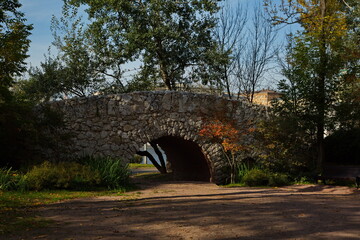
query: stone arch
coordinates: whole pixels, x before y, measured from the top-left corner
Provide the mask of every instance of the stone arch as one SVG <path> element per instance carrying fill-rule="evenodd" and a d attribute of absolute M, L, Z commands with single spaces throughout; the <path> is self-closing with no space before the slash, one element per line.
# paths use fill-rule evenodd
<path fill-rule="evenodd" d="M 224 116 L 240 124 L 251 121 L 255 122 L 260 117 L 265 116 L 265 109 L 254 105 L 250 105 L 241 101 L 230 100 L 212 95 L 199 94 L 184 92 L 174 92 L 166 91 L 162 92 L 136 92 L 127 94 L 96 96 L 58 101 L 50 103 L 51 107 L 64 112 L 65 126 L 62 131 L 72 134 L 72 144 L 67 144 L 68 150 L 62 154 L 71 156 L 80 155 L 104 155 L 116 157 L 120 156 L 129 161 L 144 143 L 152 141 L 167 138 L 184 146 L 188 149 L 198 150 L 196 154 L 202 153 L 209 166 L 209 173 L 212 181 L 218 184 L 224 183 L 227 176 L 223 169 L 226 164 L 222 158 L 222 153 L 218 145 L 209 143 L 206 139 L 199 136 L 199 132 L 205 120 L 215 118 L 219 116 Z M 171 146 L 162 143 L 171 153 Z"/>
<path fill-rule="evenodd" d="M 173 173 L 175 179 L 179 180 L 202 181 L 212 181 L 212 168 L 211 163 L 199 145 L 193 141 L 184 139 L 180 137 L 172 136 L 165 136 L 153 141 L 160 146 L 164 151 L 167 157 L 168 165 L 169 170 Z"/>

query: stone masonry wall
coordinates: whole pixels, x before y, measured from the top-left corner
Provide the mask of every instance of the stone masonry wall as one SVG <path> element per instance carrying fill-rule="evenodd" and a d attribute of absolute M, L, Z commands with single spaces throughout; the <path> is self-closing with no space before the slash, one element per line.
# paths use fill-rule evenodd
<path fill-rule="evenodd" d="M 162 91 L 164 92 L 135 92 L 127 94 L 99 96 L 93 96 L 86 98 L 77 98 L 60 101 L 50 103 L 51 107 L 64 112 L 65 127 L 64 131 L 71 134 L 72 138 L 67 147 L 67 156 L 96 155 L 103 155 L 117 157 L 121 157 L 126 160 L 131 159 L 141 146 L 147 142 L 166 136 L 173 136 L 192 141 L 199 145 L 208 162 L 211 171 L 212 181 L 219 184 L 224 182 L 227 176 L 222 172 L 226 163 L 222 161 L 220 147 L 211 143 L 198 135 L 204 120 L 224 116 L 234 119 L 241 125 L 258 119 L 265 115 L 265 108 L 258 106 L 250 105 L 245 102 L 225 99 L 217 96 L 184 92 Z"/>

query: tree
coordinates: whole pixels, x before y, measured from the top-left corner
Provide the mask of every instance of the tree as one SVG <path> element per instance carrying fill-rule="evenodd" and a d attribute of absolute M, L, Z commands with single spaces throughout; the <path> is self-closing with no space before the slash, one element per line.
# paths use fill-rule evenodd
<path fill-rule="evenodd" d="M 70 0 L 65 2 L 74 6 L 87 5 L 87 10 L 90 20 L 89 31 L 95 51 L 105 62 L 110 63 L 119 58 L 126 62 L 139 60 L 147 75 L 151 72 L 153 76 L 162 79 L 164 85 L 170 90 L 176 90 L 180 84 L 187 84 L 190 78 L 194 81 L 199 81 L 201 76 L 208 76 L 205 71 L 210 70 L 205 63 L 215 60 L 211 56 L 216 48 L 215 43 L 212 38 L 211 32 L 215 25 L 215 18 L 213 14 L 218 10 L 217 0 L 200 0 L 178 1 L 150 0 L 134 1 L 122 0 L 109 2 L 109 1 Z M 188 76 L 191 69 L 192 75 Z"/>
<path fill-rule="evenodd" d="M 0 146 L 0 167 L 7 166 L 18 168 L 26 163 L 29 164 L 34 152 L 33 146 L 40 143 L 44 139 L 39 130 L 44 128 L 46 124 L 44 120 L 48 120 L 46 112 L 42 112 L 43 119 L 38 119 L 37 113 L 35 112 L 33 103 L 18 97 L 15 91 L 16 87 L 16 77 L 21 76 L 26 69 L 26 65 L 24 61 L 27 57 L 27 52 L 30 42 L 28 38 L 32 29 L 32 25 L 27 25 L 23 13 L 18 10 L 21 6 L 18 0 L 2 0 L 0 3 Z"/>
<path fill-rule="evenodd" d="M 159 164 L 151 153 L 147 151 L 138 151 L 137 153 L 138 155 L 147 157 L 152 163 L 159 171 L 162 174 L 166 174 L 167 172 L 165 161 L 163 155 L 160 150 L 156 142 L 153 141 L 149 142 L 149 143 L 154 150 L 160 162 L 160 164 Z"/>
<path fill-rule="evenodd" d="M 236 65 L 235 72 L 237 80 L 238 93 L 243 93 L 249 102 L 253 102 L 254 94 L 256 90 L 260 87 L 264 79 L 264 75 L 272 68 L 271 64 L 273 63 L 278 52 L 279 48 L 276 42 L 277 38 L 277 29 L 265 18 L 264 13 L 259 6 L 254 6 L 253 15 L 248 31 L 247 43 L 243 51 L 238 53 L 236 57 Z"/>
<path fill-rule="evenodd" d="M 98 57 L 97 59 L 91 50 L 88 39 L 85 35 L 85 26 L 78 14 L 76 8 L 69 8 L 66 4 L 63 8 L 63 16 L 60 20 L 53 17 L 51 27 L 53 32 L 54 38 L 53 44 L 56 48 L 57 52 L 57 56 L 51 56 L 50 49 L 40 67 L 30 68 L 29 73 L 30 78 L 28 80 L 19 82 L 19 86 L 28 97 L 38 101 L 47 101 L 52 98 L 66 98 L 74 96 L 81 97 L 96 93 L 105 87 L 105 75 L 99 71 Z"/>
<path fill-rule="evenodd" d="M 33 100 L 42 101 L 47 101 L 52 98 L 54 99 L 61 98 L 61 99 L 73 97 L 73 96 L 82 97 L 99 92 L 105 85 L 105 79 L 103 76 L 96 73 L 92 65 L 92 61 L 86 50 L 82 49 L 77 49 L 79 50 L 69 53 L 72 55 L 59 55 L 55 57 L 46 56 L 44 62 L 41 62 L 41 67 L 30 68 L 29 73 L 30 78 L 19 83 L 27 94 L 29 98 L 33 98 Z"/>
<path fill-rule="evenodd" d="M 293 108 L 290 112 L 301 119 L 307 130 L 312 132 L 314 129 L 317 148 L 317 171 L 321 172 L 322 164 L 324 160 L 324 135 L 326 129 L 332 130 L 334 125 L 334 121 L 335 106 L 339 101 L 339 88 L 341 79 L 340 72 L 345 67 L 344 48 L 344 42 L 348 30 L 348 26 L 346 20 L 346 12 L 344 12 L 344 1 L 332 0 L 291 0 L 289 1 L 283 1 L 279 8 L 274 7 L 270 1 L 265 1 L 272 18 L 275 24 L 288 23 L 299 23 L 303 30 L 292 36 L 293 44 L 286 60 L 290 67 L 284 70 L 284 74 L 290 82 L 282 81 L 279 86 L 281 90 L 285 93 L 284 105 L 297 98 L 296 105 L 292 104 Z M 279 15 L 281 11 L 284 15 Z M 292 96 L 288 94 L 297 94 Z"/>
<path fill-rule="evenodd" d="M 225 90 L 230 99 L 245 96 L 248 101 L 252 102 L 255 91 L 260 87 L 264 79 L 264 75 L 271 69 L 271 65 L 274 60 L 278 50 L 278 46 L 276 42 L 277 36 L 277 29 L 264 17 L 264 13 L 260 6 L 255 6 L 252 11 L 253 13 L 249 23 L 247 13 L 248 9 L 243 4 L 239 2 L 236 8 L 232 8 L 228 5 L 225 5 L 220 12 L 218 24 L 215 33 L 215 39 L 218 41 L 219 51 L 229 55 L 230 59 L 227 61 L 222 61 L 219 70 L 221 74 L 218 83 L 221 90 Z"/>
<path fill-rule="evenodd" d="M 9 100 L 10 96 L 9 88 L 13 85 L 15 76 L 20 76 L 25 70 L 25 64 L 24 60 L 28 57 L 27 52 L 30 42 L 28 38 L 32 29 L 32 25 L 25 25 L 26 20 L 23 13 L 18 10 L 21 6 L 18 0 L 4 0 L 0 2 L 0 103 L 3 101 Z"/>
<path fill-rule="evenodd" d="M 210 121 L 203 126 L 198 135 L 205 137 L 209 139 L 215 143 L 219 144 L 223 152 L 223 156 L 224 156 L 230 168 L 230 183 L 235 183 L 238 164 L 240 163 L 241 157 L 245 156 L 241 154 L 249 147 L 244 144 L 243 138 L 249 133 L 254 131 L 254 128 L 239 127 L 235 127 L 232 123 L 218 120 Z"/>
<path fill-rule="evenodd" d="M 25 22 L 24 14 L 18 10 L 22 6 L 17 0 L 6 0 L 0 2 L 0 146 L 0 166 L 11 164 L 17 167 L 20 161 L 19 157 L 24 153 L 26 138 L 33 130 L 33 123 L 29 117 L 31 108 L 24 104 L 16 102 L 10 90 L 13 86 L 16 76 L 20 76 L 25 70 L 25 64 L 24 60 L 28 57 L 26 53 L 29 47 L 30 41 L 28 38 L 32 29 L 32 25 L 26 25 Z"/>
<path fill-rule="evenodd" d="M 61 98 L 63 94 L 66 94 L 64 87 L 62 83 L 63 79 L 63 66 L 59 58 L 46 57 L 45 62 L 41 62 L 41 66 L 39 67 L 29 69 L 29 79 L 19 80 L 16 84 L 14 89 L 16 93 L 20 98 L 30 100 L 36 103 L 44 101 L 48 101 L 52 98 Z"/>
<path fill-rule="evenodd" d="M 87 25 L 83 20 L 76 7 L 64 4 L 61 18 L 52 17 L 51 29 L 54 37 L 53 45 L 56 49 L 56 55 L 52 56 L 50 49 L 40 67 L 30 68 L 29 73 L 30 78 L 18 83 L 19 90 L 28 98 L 38 101 L 46 101 L 58 98 L 81 97 L 94 94 L 110 94 L 127 92 L 141 90 L 154 90 L 156 82 L 146 75 L 143 70 L 144 75 L 134 74 L 130 80 L 124 74 L 128 71 L 122 68 L 127 58 L 119 53 L 115 53 L 111 51 L 111 46 L 107 46 L 103 39 L 93 39 Z"/>
<path fill-rule="evenodd" d="M 341 71 L 341 76 L 343 79 L 341 86 L 340 96 L 341 100 L 340 104 L 336 106 L 337 121 L 342 124 L 338 124 L 344 131 L 356 128 L 360 128 L 360 62 L 360 27 L 359 29 L 360 21 L 360 1 L 348 0 L 344 2 L 343 8 L 346 13 L 348 29 L 344 43 L 345 47 L 344 50 L 345 66 Z"/>
<path fill-rule="evenodd" d="M 230 99 L 234 98 L 233 93 L 236 84 L 236 80 L 234 74 L 236 66 L 236 62 L 237 58 L 243 51 L 245 49 L 246 41 L 244 40 L 246 36 L 245 27 L 248 19 L 246 14 L 247 9 L 239 2 L 235 8 L 234 8 L 228 4 L 224 5 L 218 15 L 219 20 L 215 29 L 214 28 L 214 33 L 215 39 L 218 44 L 219 52 L 223 53 L 231 57 L 226 61 L 220 62 L 219 67 L 220 77 L 217 83 L 219 88 L 221 92 L 225 91 Z"/>

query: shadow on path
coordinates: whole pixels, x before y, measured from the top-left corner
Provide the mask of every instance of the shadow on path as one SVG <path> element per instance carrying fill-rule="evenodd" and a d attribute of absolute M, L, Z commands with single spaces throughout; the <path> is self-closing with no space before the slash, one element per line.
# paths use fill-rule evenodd
<path fill-rule="evenodd" d="M 210 183 L 182 182 L 159 183 L 151 182 L 148 186 L 139 192 L 128 193 L 120 197 L 104 197 L 74 200 L 50 205 L 40 209 L 39 214 L 44 217 L 56 221 L 55 225 L 49 228 L 41 229 L 16 236 L 9 236 L 8 240 L 17 239 L 33 239 L 37 236 L 42 236 L 42 239 L 72 239 L 76 240 L 103 239 L 247 239 L 359 239 L 360 233 L 360 205 L 359 192 L 345 187 L 310 186 L 292 186 L 279 189 L 269 188 L 222 188 Z"/>

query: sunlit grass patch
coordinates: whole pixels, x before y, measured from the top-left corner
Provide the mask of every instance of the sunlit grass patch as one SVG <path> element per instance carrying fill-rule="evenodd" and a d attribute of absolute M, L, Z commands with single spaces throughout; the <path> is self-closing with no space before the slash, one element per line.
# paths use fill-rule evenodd
<path fill-rule="evenodd" d="M 233 184 L 222 185 L 221 187 L 227 188 L 236 187 L 243 187 L 247 186 L 243 183 L 231 183 Z"/>
<path fill-rule="evenodd" d="M 134 163 L 130 163 L 129 166 L 130 169 L 146 168 L 152 168 L 155 166 L 152 164 L 144 164 Z"/>

